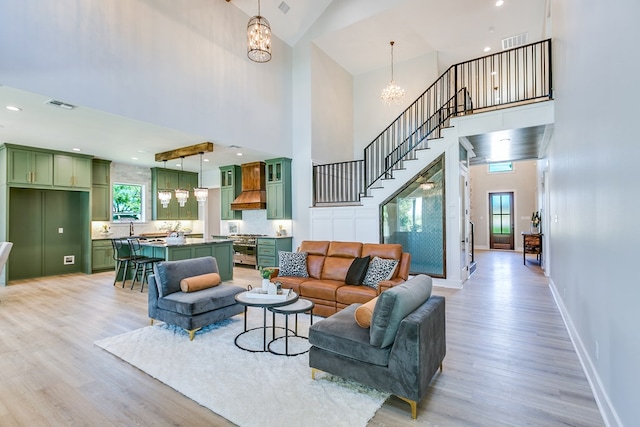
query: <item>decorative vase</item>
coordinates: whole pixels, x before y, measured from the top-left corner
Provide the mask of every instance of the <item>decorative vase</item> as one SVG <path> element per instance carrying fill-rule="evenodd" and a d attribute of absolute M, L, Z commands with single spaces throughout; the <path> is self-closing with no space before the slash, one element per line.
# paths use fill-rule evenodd
<path fill-rule="evenodd" d="M 533 221 L 531 224 L 530 222 L 530 233 L 533 234 L 539 234 L 539 226 L 534 225 Z"/>
<path fill-rule="evenodd" d="M 270 282 L 270 280 L 268 279 L 263 278 L 262 281 L 262 290 L 264 291 L 268 291 Z"/>

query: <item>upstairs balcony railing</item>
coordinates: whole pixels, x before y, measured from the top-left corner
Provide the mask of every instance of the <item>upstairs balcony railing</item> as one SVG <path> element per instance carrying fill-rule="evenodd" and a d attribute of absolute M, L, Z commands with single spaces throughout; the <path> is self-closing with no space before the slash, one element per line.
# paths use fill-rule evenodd
<path fill-rule="evenodd" d="M 314 205 L 358 203 L 380 180 L 391 177 L 392 170 L 402 167 L 402 162 L 415 158 L 417 149 L 429 148 L 428 140 L 441 137 L 441 130 L 449 126 L 450 118 L 467 114 L 552 99 L 551 40 L 545 40 L 461 63 L 452 66 L 443 74 L 364 149 L 364 160 L 358 160 L 314 166 Z"/>

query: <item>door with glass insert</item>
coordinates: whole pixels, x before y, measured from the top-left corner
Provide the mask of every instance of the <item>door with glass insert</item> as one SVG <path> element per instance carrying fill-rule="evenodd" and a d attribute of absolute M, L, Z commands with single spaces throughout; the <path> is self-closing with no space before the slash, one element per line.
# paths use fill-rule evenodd
<path fill-rule="evenodd" d="M 489 193 L 489 200 L 490 236 L 490 249 L 503 249 L 514 250 L 514 236 L 513 232 L 514 228 L 513 196 L 513 192 L 503 192 L 499 193 Z"/>

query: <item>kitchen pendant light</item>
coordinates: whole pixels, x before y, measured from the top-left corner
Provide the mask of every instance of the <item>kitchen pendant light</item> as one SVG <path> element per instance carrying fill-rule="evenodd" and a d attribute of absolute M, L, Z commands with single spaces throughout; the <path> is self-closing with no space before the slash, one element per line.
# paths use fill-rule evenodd
<path fill-rule="evenodd" d="M 271 31 L 269 22 L 265 18 L 260 15 L 260 0 L 258 0 L 258 14 L 250 18 L 247 28 L 247 34 L 248 42 L 247 49 L 247 54 L 250 59 L 255 62 L 262 63 L 270 61 L 271 57 Z"/>
<path fill-rule="evenodd" d="M 161 203 L 163 208 L 167 208 L 170 202 L 171 198 L 171 192 L 163 189 L 164 190 L 158 190 L 158 197 Z M 164 167 L 166 170 L 166 160 L 164 160 Z"/>
<path fill-rule="evenodd" d="M 391 49 L 391 80 L 388 86 L 382 91 L 381 98 L 385 104 L 389 105 L 394 104 L 399 104 L 404 96 L 405 91 L 396 84 L 394 80 L 393 67 L 393 51 L 394 41 L 390 41 Z"/>
<path fill-rule="evenodd" d="M 200 167 L 199 182 L 199 186 L 198 188 L 194 188 L 194 195 L 199 205 L 204 205 L 204 204 L 207 200 L 208 193 L 208 189 L 202 187 L 202 162 L 203 152 L 200 152 Z"/>
<path fill-rule="evenodd" d="M 187 201 L 189 196 L 189 192 L 187 190 L 181 189 L 177 189 L 174 191 L 175 195 L 180 207 L 184 207 Z M 181 157 L 181 171 L 183 171 L 183 161 L 184 157 Z"/>

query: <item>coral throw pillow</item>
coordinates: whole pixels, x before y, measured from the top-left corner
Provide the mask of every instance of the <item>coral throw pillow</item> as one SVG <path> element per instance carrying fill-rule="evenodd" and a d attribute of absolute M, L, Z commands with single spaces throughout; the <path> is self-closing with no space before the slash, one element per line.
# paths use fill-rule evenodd
<path fill-rule="evenodd" d="M 363 328 L 369 328 L 373 312 L 378 299 L 377 297 L 359 306 L 355 311 L 355 320 L 358 325 Z"/>

